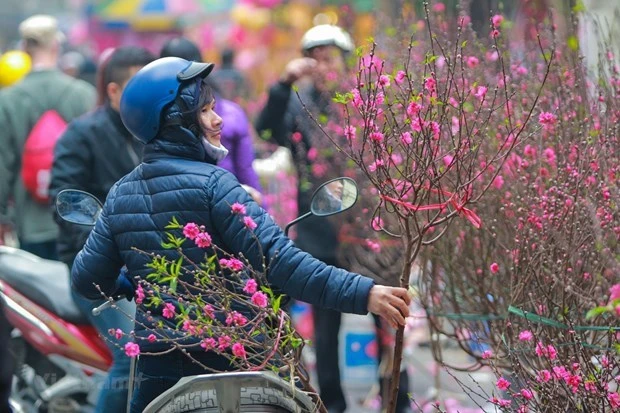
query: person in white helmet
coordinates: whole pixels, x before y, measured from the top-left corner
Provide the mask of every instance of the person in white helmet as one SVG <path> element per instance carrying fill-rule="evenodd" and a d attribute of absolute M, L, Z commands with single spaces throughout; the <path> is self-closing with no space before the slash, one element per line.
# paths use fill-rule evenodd
<path fill-rule="evenodd" d="M 313 27 L 305 33 L 301 41 L 302 57 L 291 60 L 286 66 L 278 82 L 270 88 L 268 101 L 256 120 L 256 128 L 263 138 L 269 139 L 291 150 L 298 174 L 298 213 L 304 213 L 310 210 L 310 198 L 320 182 L 343 175 L 338 166 L 345 165 L 344 156 L 336 151 L 306 112 L 303 105 L 313 114 L 316 119 L 327 115 L 328 121 L 341 125 L 345 124 L 332 101 L 335 89 L 341 86 L 346 70 L 346 57 L 355 47 L 349 34 L 338 26 L 325 24 Z M 341 321 L 341 312 L 314 307 L 313 311 L 315 330 L 314 343 L 317 356 L 316 364 L 320 395 L 329 412 L 344 412 L 347 406 L 340 379 L 338 344 L 338 337 Z M 314 217 L 300 223 L 297 228 L 296 245 L 321 260 L 333 265 L 341 265 L 337 258 L 340 245 L 338 239 L 340 221 Z M 402 379 L 397 411 L 403 412 L 408 408 L 408 380 L 405 375 Z M 302 104 L 292 89 L 297 82 Z M 304 78 L 310 82 L 300 82 Z M 316 158 L 313 153 L 320 153 Z"/>

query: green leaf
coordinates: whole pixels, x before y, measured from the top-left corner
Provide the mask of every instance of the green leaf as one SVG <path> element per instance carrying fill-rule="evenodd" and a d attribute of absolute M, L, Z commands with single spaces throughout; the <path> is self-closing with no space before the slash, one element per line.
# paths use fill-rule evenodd
<path fill-rule="evenodd" d="M 174 294 L 176 294 L 176 291 L 178 282 L 178 278 L 173 278 L 175 279 L 171 280 L 169 290 L 171 292 Z"/>
<path fill-rule="evenodd" d="M 299 87 L 297 85 L 293 85 L 292 88 L 292 90 L 296 93 L 300 92 L 299 91 Z"/>
<path fill-rule="evenodd" d="M 361 57 L 363 54 L 363 48 L 364 47 L 360 46 L 356 48 L 355 53 L 356 56 Z"/>
<path fill-rule="evenodd" d="M 461 47 L 461 48 L 465 48 L 467 44 L 467 40 L 466 40 L 462 42 Z"/>
<path fill-rule="evenodd" d="M 389 27 L 385 29 L 385 34 L 389 37 L 395 37 L 398 32 L 396 28 L 394 27 Z"/>
<path fill-rule="evenodd" d="M 164 228 L 167 229 L 178 229 L 183 228 L 183 226 L 179 224 L 176 218 L 177 217 L 173 217 L 169 224 Z"/>
<path fill-rule="evenodd" d="M 585 6 L 582 0 L 577 0 L 576 4 L 575 5 L 572 9 L 573 12 L 576 13 L 585 12 L 586 10 Z"/>
<path fill-rule="evenodd" d="M 297 338 L 293 338 L 291 341 L 291 343 L 292 347 L 296 349 L 297 348 L 303 344 L 303 339 Z"/>
<path fill-rule="evenodd" d="M 578 50 L 579 46 L 579 43 L 577 37 L 573 35 L 572 35 L 568 37 L 567 41 L 567 45 L 570 49 L 574 51 Z"/>
<path fill-rule="evenodd" d="M 430 64 L 435 61 L 438 57 L 437 55 L 434 55 L 429 52 L 430 53 L 427 53 L 423 62 L 424 65 Z"/>
<path fill-rule="evenodd" d="M 279 295 L 276 299 L 272 301 L 272 308 L 276 314 L 278 312 L 280 308 L 282 297 L 285 295 Z"/>
<path fill-rule="evenodd" d="M 586 315 L 586 320 L 588 320 L 598 316 L 605 313 L 609 310 L 607 306 L 601 306 L 591 309 Z"/>
<path fill-rule="evenodd" d="M 267 286 L 263 285 L 261 285 L 261 291 L 262 291 L 268 295 L 270 299 L 273 299 L 274 295 L 272 289 Z"/>
<path fill-rule="evenodd" d="M 343 104 L 345 105 L 349 103 L 353 98 L 353 94 L 349 92 L 345 93 L 342 93 L 336 92 L 334 98 L 332 98 L 333 102 Z"/>

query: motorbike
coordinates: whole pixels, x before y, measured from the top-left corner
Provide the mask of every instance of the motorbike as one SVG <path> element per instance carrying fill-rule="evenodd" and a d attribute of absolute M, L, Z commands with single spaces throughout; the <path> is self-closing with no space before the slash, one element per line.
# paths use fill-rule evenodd
<path fill-rule="evenodd" d="M 0 297 L 7 302 L 7 316 L 14 329 L 11 342 L 11 350 L 16 355 L 17 365 L 12 396 L 13 406 L 20 406 L 24 412 L 36 411 L 59 412 L 85 412 L 91 410 L 96 400 L 98 383 L 102 382 L 111 363 L 111 356 L 106 345 L 73 302 L 70 292 L 68 268 L 64 264 L 39 258 L 22 250 L 0 246 Z M 244 412 L 310 412 L 316 410 L 316 404 L 310 395 L 270 371 L 207 374 L 186 377 L 151 402 L 144 413 L 167 412 L 213 412 L 221 413 Z M 285 235 L 297 223 L 313 215 L 323 217 L 340 213 L 352 207 L 357 202 L 358 190 L 356 182 L 349 178 L 336 178 L 322 184 L 313 194 L 310 211 L 285 225 Z M 91 193 L 75 190 L 64 190 L 57 195 L 56 210 L 62 219 L 73 224 L 94 226 L 103 206 Z M 114 305 L 114 300 L 109 300 L 92 311 L 94 316 Z M 132 374 L 130 378 L 130 394 L 135 380 Z"/>
<path fill-rule="evenodd" d="M 14 355 L 15 369 L 10 402 L 14 411 L 27 413 L 43 411 L 52 413 L 69 412 L 87 412 L 92 410 L 97 399 L 98 387 L 103 381 L 113 359 L 105 343 L 74 303 L 70 293 L 68 267 L 61 262 L 46 260 L 19 249 L 4 246 L 0 246 L 0 297 L 5 303 L 6 316 L 13 328 L 8 350 Z"/>

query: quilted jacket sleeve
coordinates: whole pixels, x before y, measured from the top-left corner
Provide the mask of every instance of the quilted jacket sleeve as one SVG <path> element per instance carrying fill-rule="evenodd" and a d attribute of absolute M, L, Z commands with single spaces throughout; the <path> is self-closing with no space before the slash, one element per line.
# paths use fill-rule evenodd
<path fill-rule="evenodd" d="M 207 202 L 210 202 L 211 221 L 231 252 L 235 254 L 242 253 L 254 268 L 261 268 L 263 261 L 268 265 L 268 278 L 271 283 L 292 297 L 322 307 L 349 313 L 366 314 L 367 310 L 368 293 L 374 284 L 370 278 L 328 265 L 297 248 L 284 234 L 268 213 L 252 200 L 231 175 L 223 171 L 219 171 L 206 183 Z M 231 212 L 231 205 L 235 202 L 243 203 L 246 209 L 247 215 L 236 215 Z M 250 229 L 244 221 L 250 218 L 256 223 L 256 228 Z"/>
<path fill-rule="evenodd" d="M 123 264 L 118 248 L 112 236 L 108 222 L 108 215 L 114 201 L 115 185 L 111 190 L 103 209 L 94 228 L 90 234 L 83 249 L 79 253 L 74 262 L 71 273 L 72 288 L 87 298 L 94 299 L 101 298 L 101 294 L 95 285 L 98 285 L 103 293 L 109 296 L 115 291 L 115 284 Z"/>

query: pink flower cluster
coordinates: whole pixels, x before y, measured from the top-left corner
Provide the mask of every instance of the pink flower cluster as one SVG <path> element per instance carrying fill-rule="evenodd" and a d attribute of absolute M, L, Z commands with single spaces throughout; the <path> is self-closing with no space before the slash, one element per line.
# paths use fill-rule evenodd
<path fill-rule="evenodd" d="M 546 357 L 550 359 L 551 360 L 555 360 L 557 357 L 557 351 L 553 345 L 550 345 L 544 346 L 542 342 L 538 342 L 535 349 L 537 356 L 542 357 Z"/>
<path fill-rule="evenodd" d="M 227 326 L 235 325 L 236 326 L 242 326 L 246 325 L 248 321 L 246 317 L 236 311 L 232 311 L 232 312 L 228 314 L 226 319 L 225 322 Z"/>
<path fill-rule="evenodd" d="M 244 267 L 243 263 L 239 260 L 235 258 L 233 258 L 227 259 L 223 258 L 219 260 L 219 264 L 222 268 L 226 268 L 236 272 L 242 271 Z"/>
<path fill-rule="evenodd" d="M 184 236 L 189 239 L 194 241 L 198 247 L 203 248 L 209 248 L 212 244 L 212 239 L 210 235 L 206 232 L 204 226 L 199 226 L 194 223 L 189 223 L 184 226 L 183 231 Z"/>

